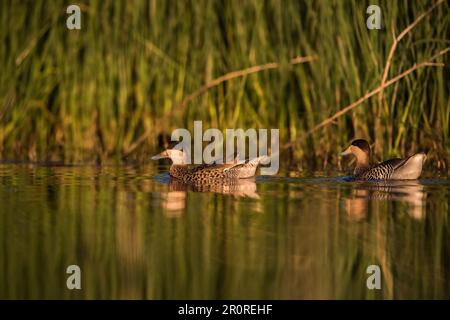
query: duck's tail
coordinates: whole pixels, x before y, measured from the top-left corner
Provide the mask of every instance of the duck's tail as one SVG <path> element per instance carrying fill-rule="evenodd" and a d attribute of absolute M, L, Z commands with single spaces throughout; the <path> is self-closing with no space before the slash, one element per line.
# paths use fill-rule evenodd
<path fill-rule="evenodd" d="M 257 166 L 261 163 L 263 163 L 263 164 L 269 161 L 270 157 L 265 155 L 263 155 L 249 160 L 248 163 L 249 165 L 253 165 Z"/>
<path fill-rule="evenodd" d="M 395 179 L 418 179 L 421 175 L 423 164 L 427 157 L 425 153 L 421 152 L 409 157 L 402 165 L 395 169 L 392 178 Z"/>

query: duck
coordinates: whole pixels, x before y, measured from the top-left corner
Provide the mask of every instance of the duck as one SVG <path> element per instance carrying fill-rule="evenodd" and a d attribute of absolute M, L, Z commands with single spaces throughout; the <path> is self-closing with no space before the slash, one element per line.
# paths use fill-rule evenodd
<path fill-rule="evenodd" d="M 375 165 L 370 165 L 370 157 L 371 151 L 369 143 L 363 139 L 358 139 L 353 141 L 348 148 L 341 153 L 342 156 L 352 155 L 356 157 L 356 166 L 353 172 L 353 178 L 357 180 L 405 180 L 418 179 L 421 175 L 423 163 L 426 161 L 426 153 L 421 152 L 405 158 L 396 158 L 385 161 Z"/>
<path fill-rule="evenodd" d="M 189 167 L 187 154 L 183 150 L 171 149 L 167 149 L 162 152 L 152 157 L 151 160 L 157 160 L 167 158 L 171 159 L 172 164 L 169 170 L 169 175 L 173 178 L 180 180 L 185 183 L 203 184 L 222 183 L 222 182 L 231 183 L 235 180 L 249 178 L 254 176 L 257 168 L 261 162 L 268 158 L 267 156 L 262 156 L 251 159 L 243 160 L 239 160 L 237 156 L 231 163 L 217 164 L 205 164 L 193 167 Z"/>

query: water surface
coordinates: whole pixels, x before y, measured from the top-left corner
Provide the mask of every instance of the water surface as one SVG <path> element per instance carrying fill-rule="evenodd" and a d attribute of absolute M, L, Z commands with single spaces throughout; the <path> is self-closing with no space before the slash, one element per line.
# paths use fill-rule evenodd
<path fill-rule="evenodd" d="M 147 166 L 129 167 L 56 166 L 4 164 L 0 166 L 0 298 L 89 299 L 260 299 L 394 299 L 450 298 L 450 234 L 449 207 L 450 183 L 448 178 L 425 173 L 422 180 L 387 183 L 368 183 L 348 182 L 337 172 L 332 179 L 320 173 L 285 172 L 275 177 L 258 177 L 235 185 L 206 188 L 188 187 L 172 182 L 166 173 L 167 167 Z M 73 264 L 79 265 L 82 272 L 82 290 L 68 290 L 66 286 L 66 267 Z M 368 265 L 378 265 L 382 273 L 381 290 L 369 290 L 366 285 Z"/>

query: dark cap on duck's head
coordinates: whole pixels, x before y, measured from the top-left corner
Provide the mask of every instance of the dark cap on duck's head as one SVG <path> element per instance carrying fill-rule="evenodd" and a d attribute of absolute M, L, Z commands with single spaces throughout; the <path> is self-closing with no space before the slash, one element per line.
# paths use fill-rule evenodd
<path fill-rule="evenodd" d="M 363 151 L 369 154 L 370 154 L 370 146 L 368 142 L 366 140 L 362 139 L 357 139 L 352 142 L 351 145 L 357 147 Z"/>
<path fill-rule="evenodd" d="M 358 140 L 354 140 L 351 144 L 346 150 L 341 153 L 341 155 L 348 155 L 352 154 L 357 157 L 357 162 L 361 165 L 368 165 L 370 156 L 370 146 L 368 142 L 366 140 L 362 139 L 356 139 Z"/>

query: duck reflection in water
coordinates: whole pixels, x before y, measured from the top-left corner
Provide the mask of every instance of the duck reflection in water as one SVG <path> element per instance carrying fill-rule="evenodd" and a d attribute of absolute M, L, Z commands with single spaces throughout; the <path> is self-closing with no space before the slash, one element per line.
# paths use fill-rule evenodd
<path fill-rule="evenodd" d="M 258 199 L 260 198 L 257 192 L 257 187 L 254 178 L 240 179 L 231 179 L 221 180 L 220 183 L 186 183 L 173 177 L 169 177 L 162 182 L 168 185 L 168 191 L 161 193 L 162 202 L 161 203 L 162 208 L 166 210 L 168 215 L 173 216 L 178 216 L 183 213 L 186 205 L 187 191 L 194 192 L 217 193 L 219 194 L 228 195 L 238 197 L 246 197 L 254 199 Z"/>
<path fill-rule="evenodd" d="M 369 205 L 372 201 L 401 202 L 407 204 L 409 207 L 408 213 L 410 217 L 417 220 L 421 220 L 425 218 L 426 210 L 425 206 L 426 194 L 424 191 L 424 186 L 417 180 L 395 180 L 390 181 L 368 182 L 354 182 L 356 185 L 353 191 L 352 197 L 343 199 L 346 214 L 353 220 L 361 220 L 367 217 Z"/>

